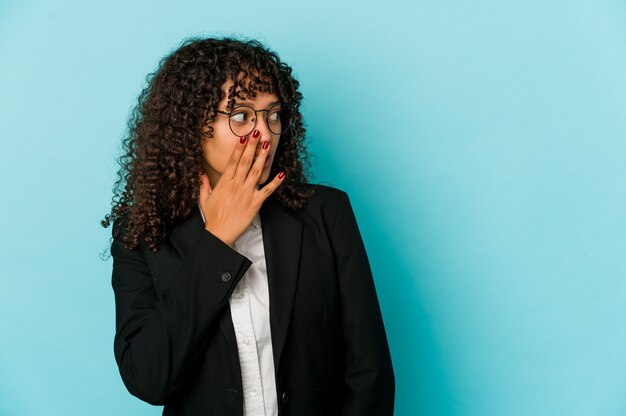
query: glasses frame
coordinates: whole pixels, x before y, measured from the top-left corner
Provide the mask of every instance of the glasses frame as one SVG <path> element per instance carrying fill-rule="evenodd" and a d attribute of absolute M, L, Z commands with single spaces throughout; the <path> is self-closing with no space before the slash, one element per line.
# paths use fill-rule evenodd
<path fill-rule="evenodd" d="M 280 103 L 272 105 L 269 109 L 258 110 L 250 106 L 245 104 L 236 106 L 229 112 L 218 110 L 215 112 L 228 116 L 229 127 L 232 133 L 237 136 L 240 137 L 246 136 L 253 132 L 256 127 L 258 119 L 258 113 L 264 113 L 264 120 L 269 129 L 273 134 L 280 135 L 289 129 L 291 122 L 291 117 L 287 116 L 287 123 L 283 127 L 283 115 L 288 114 L 284 108 Z M 254 123 L 252 127 L 249 132 L 242 136 L 239 135 L 235 132 L 231 123 L 232 119 L 231 117 L 233 113 L 237 110 L 243 108 L 247 108 L 251 109 L 254 113 Z M 280 109 L 279 113 L 281 118 L 281 130 L 279 134 L 273 131 L 268 120 L 268 115 L 270 111 L 278 106 Z"/>

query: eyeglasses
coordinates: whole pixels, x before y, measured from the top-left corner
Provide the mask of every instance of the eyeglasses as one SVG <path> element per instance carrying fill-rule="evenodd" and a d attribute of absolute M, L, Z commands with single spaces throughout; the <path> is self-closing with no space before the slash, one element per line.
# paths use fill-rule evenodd
<path fill-rule="evenodd" d="M 232 132 L 237 136 L 242 137 L 252 133 L 256 126 L 257 120 L 257 113 L 261 112 L 265 113 L 264 118 L 267 125 L 272 133 L 279 135 L 288 129 L 290 122 L 290 118 L 284 110 L 282 110 L 280 104 L 276 104 L 265 110 L 256 110 L 249 106 L 243 105 L 239 106 L 228 112 L 217 110 L 218 113 L 229 116 L 229 126 Z"/>

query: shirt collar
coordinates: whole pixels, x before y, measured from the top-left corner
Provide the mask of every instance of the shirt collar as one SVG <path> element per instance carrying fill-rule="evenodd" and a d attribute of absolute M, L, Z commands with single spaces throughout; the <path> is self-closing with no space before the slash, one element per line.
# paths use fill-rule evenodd
<path fill-rule="evenodd" d="M 252 224 L 256 229 L 261 228 L 260 214 L 258 211 L 253 219 Z"/>

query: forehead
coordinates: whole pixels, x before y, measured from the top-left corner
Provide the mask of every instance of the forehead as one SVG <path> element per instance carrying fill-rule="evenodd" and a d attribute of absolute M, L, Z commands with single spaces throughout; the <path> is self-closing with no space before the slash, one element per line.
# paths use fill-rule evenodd
<path fill-rule="evenodd" d="M 220 104 L 224 104 L 230 107 L 235 105 L 244 104 L 250 105 L 254 107 L 261 107 L 281 102 L 279 98 L 274 92 L 268 91 L 262 91 L 253 87 L 254 88 L 249 88 L 250 82 L 248 79 L 242 88 L 238 86 L 233 89 L 234 82 L 231 80 L 227 80 L 222 87 L 224 94 Z"/>

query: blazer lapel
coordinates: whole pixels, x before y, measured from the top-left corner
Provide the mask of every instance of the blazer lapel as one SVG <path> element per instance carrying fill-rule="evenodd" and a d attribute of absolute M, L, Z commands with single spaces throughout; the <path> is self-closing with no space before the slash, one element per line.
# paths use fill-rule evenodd
<path fill-rule="evenodd" d="M 275 369 L 278 365 L 287 335 L 297 285 L 302 239 L 302 223 L 291 215 L 284 211 L 277 201 L 272 198 L 268 198 L 261 207 L 260 213 L 268 279 L 270 303 L 270 323 Z"/>
<path fill-rule="evenodd" d="M 268 279 L 270 303 L 270 322 L 274 362 L 277 369 L 287 335 L 297 283 L 302 241 L 302 223 L 291 215 L 284 211 L 280 204 L 272 198 L 268 198 L 263 204 L 260 210 L 260 214 Z M 184 259 L 204 230 L 204 224 L 198 207 L 195 207 L 189 218 L 185 220 L 172 231 L 170 238 L 173 245 Z M 237 349 L 236 337 L 230 313 L 229 304 L 219 319 L 219 327 L 232 347 Z"/>

